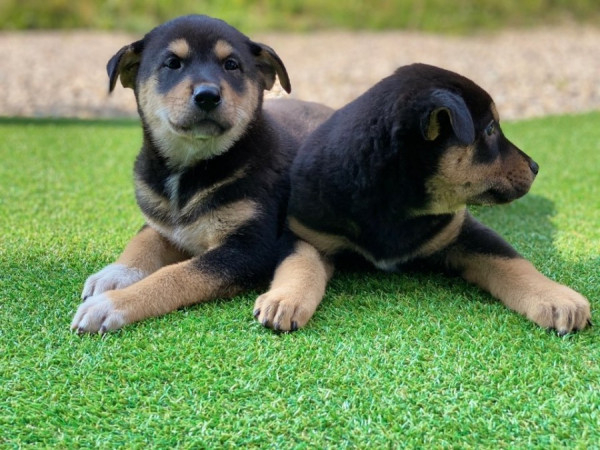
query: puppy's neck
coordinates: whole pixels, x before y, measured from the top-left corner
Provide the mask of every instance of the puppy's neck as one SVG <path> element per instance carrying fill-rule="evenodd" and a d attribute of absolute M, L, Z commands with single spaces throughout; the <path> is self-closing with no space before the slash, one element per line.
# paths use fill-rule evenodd
<path fill-rule="evenodd" d="M 169 168 L 175 171 L 181 171 L 193 166 L 201 161 L 211 159 L 224 153 L 232 148 L 239 137 L 235 136 L 225 135 L 203 139 L 183 137 L 171 134 L 159 136 L 147 136 L 157 151 L 166 161 Z"/>

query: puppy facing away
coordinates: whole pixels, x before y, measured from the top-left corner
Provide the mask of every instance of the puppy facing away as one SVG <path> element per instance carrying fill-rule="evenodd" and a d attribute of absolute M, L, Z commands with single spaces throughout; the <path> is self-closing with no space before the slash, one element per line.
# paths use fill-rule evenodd
<path fill-rule="evenodd" d="M 255 42 L 222 21 L 204 16 L 187 16 L 173 20 L 154 29 L 142 39 L 122 48 L 110 60 L 107 67 L 112 91 L 119 76 L 123 86 L 134 90 L 143 129 L 143 143 L 134 168 L 135 195 L 147 223 L 129 243 L 117 261 L 87 279 L 82 294 L 83 301 L 74 316 L 71 327 L 79 332 L 106 332 L 149 317 L 162 315 L 178 308 L 216 298 L 224 298 L 268 282 L 279 260 L 291 254 L 308 267 L 321 258 L 313 247 L 296 240 L 286 227 L 285 218 L 289 193 L 289 167 L 302 140 L 331 114 L 332 110 L 318 104 L 287 100 L 263 101 L 263 92 L 272 88 L 277 76 L 287 93 L 291 88 L 286 69 L 277 54 L 268 46 Z"/>
<path fill-rule="evenodd" d="M 303 269 L 296 256 L 284 260 L 278 268 L 270 291 L 258 298 L 255 308 L 256 317 L 267 326 L 288 330 L 289 322 L 281 319 L 292 315 L 296 327 L 305 325 L 321 301 L 322 284 L 330 275 L 336 261 L 354 254 L 383 270 L 396 271 L 413 264 L 456 273 L 489 292 L 508 307 L 522 314 L 542 327 L 555 329 L 559 335 L 582 329 L 590 323 L 590 305 L 582 295 L 545 277 L 498 235 L 474 219 L 466 209 L 466 205 L 489 205 L 511 202 L 527 193 L 538 172 L 538 165 L 504 136 L 499 124 L 499 116 L 491 97 L 472 81 L 455 73 L 428 65 L 416 64 L 401 68 L 336 113 L 313 133 L 302 145 L 292 167 L 292 190 L 289 207 L 289 225 L 296 234 L 317 248 L 325 256 L 319 269 L 315 266 Z M 314 289 L 306 289 L 313 284 L 305 280 L 319 271 Z"/>

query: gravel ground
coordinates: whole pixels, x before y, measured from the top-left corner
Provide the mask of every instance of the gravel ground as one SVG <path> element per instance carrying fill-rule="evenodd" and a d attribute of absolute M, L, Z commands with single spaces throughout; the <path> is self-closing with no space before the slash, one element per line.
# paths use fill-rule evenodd
<path fill-rule="evenodd" d="M 600 28 L 568 27 L 522 31 L 509 31 L 498 34 L 466 37 L 452 37 L 403 32 L 320 32 L 303 35 L 274 33 L 253 35 L 254 39 L 273 46 L 286 65 L 293 85 L 292 97 L 320 102 L 339 108 L 399 66 L 414 62 L 424 62 L 437 65 L 462 73 L 484 87 L 494 97 L 503 118 L 514 119 L 552 114 L 600 110 Z M 119 86 L 111 96 L 107 95 L 106 61 L 121 47 L 140 37 L 120 33 L 75 32 L 39 32 L 35 33 L 0 33 L 0 116 L 48 117 L 119 117 L 136 115 L 133 93 Z M 277 88 L 268 95 L 275 96 L 284 95 Z"/>

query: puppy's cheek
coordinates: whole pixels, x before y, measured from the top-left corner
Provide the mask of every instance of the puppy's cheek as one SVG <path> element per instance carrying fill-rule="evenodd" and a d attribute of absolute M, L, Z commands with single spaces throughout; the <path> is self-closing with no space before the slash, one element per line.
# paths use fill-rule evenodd
<path fill-rule="evenodd" d="M 138 90 L 138 99 L 137 99 L 144 122 L 148 125 L 148 130 L 155 134 L 154 138 L 160 138 L 162 134 L 167 133 L 167 123 L 168 117 L 162 117 L 165 113 L 165 108 L 162 97 L 157 91 L 158 81 L 156 77 L 150 77 L 149 79 L 141 83 Z"/>

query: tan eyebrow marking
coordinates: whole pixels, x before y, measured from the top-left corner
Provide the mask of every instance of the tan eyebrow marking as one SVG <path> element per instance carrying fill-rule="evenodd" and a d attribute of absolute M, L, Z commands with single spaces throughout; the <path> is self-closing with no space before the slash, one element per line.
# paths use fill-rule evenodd
<path fill-rule="evenodd" d="M 191 50 L 189 43 L 183 38 L 180 38 L 173 41 L 169 44 L 168 48 L 173 54 L 182 59 L 188 58 L 190 56 Z"/>
<path fill-rule="evenodd" d="M 233 53 L 233 47 L 229 43 L 224 40 L 218 40 L 215 45 L 213 50 L 215 54 L 219 60 L 223 60 L 228 57 Z"/>

